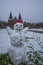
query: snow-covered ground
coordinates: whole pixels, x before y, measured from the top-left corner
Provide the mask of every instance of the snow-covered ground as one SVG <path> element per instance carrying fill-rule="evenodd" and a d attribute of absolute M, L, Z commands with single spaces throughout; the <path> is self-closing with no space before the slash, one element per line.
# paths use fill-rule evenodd
<path fill-rule="evenodd" d="M 43 34 L 39 33 L 32 32 L 29 31 L 24 35 L 29 38 L 26 40 L 26 51 L 29 51 L 29 47 L 28 49 L 29 46 L 33 47 L 34 50 L 42 51 L 43 53 Z M 8 34 L 6 29 L 0 29 L 0 54 L 5 53 L 9 52 L 8 51 L 9 46 L 10 48 L 10 38 Z"/>
<path fill-rule="evenodd" d="M 5 29 L 0 29 L 0 54 L 3 53 L 7 53 L 8 51 L 8 49 L 10 45 L 10 39 L 7 33 L 7 30 Z"/>
<path fill-rule="evenodd" d="M 29 29 L 31 30 L 38 31 L 42 31 L 43 33 L 43 29 Z"/>

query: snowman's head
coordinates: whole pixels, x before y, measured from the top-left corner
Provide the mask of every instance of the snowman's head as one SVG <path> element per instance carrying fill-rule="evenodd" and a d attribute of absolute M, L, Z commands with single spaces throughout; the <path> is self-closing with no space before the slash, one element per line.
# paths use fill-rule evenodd
<path fill-rule="evenodd" d="M 14 25 L 14 29 L 19 31 L 23 29 L 23 24 L 21 23 L 17 23 Z"/>

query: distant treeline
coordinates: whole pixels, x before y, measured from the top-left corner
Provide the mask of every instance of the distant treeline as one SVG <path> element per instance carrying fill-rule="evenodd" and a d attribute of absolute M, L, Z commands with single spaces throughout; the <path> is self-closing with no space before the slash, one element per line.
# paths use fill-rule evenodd
<path fill-rule="evenodd" d="M 25 27 L 34 28 L 43 28 L 43 22 L 37 23 L 28 23 L 30 22 L 26 23 L 28 22 L 23 22 L 24 26 L 25 29 Z M 10 25 L 10 27 L 13 27 L 16 22 L 14 23 L 12 20 L 11 23 L 8 23 L 11 21 L 5 22 L 4 22 L 0 20 L 0 28 L 5 28 Z"/>
<path fill-rule="evenodd" d="M 28 23 L 24 22 L 24 27 L 35 28 L 43 28 L 43 22 L 37 23 Z"/>

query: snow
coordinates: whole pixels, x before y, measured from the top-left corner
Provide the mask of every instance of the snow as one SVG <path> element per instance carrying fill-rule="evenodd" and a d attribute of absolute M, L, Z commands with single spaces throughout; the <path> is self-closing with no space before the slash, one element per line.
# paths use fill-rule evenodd
<path fill-rule="evenodd" d="M 6 29 L 0 29 L 0 54 L 5 53 L 9 52 L 8 51 L 8 49 L 10 45 L 10 39 L 7 33 Z"/>
<path fill-rule="evenodd" d="M 43 33 L 43 29 L 29 29 L 31 30 L 38 31 L 42 31 Z"/>
<path fill-rule="evenodd" d="M 28 37 L 28 40 L 27 40 L 25 45 L 27 46 L 26 48 L 26 51 L 31 50 L 31 49 L 28 48 L 28 46 L 32 46 L 34 50 L 39 50 L 39 51 L 43 51 L 43 49 L 41 47 L 43 45 L 43 34 L 40 34 L 40 33 L 30 32 L 29 30 L 25 35 L 26 37 Z M 8 52 L 8 49 L 10 47 L 10 38 L 7 32 L 7 30 L 6 29 L 0 29 L 0 54 L 2 54 L 2 53 L 7 53 Z M 39 45 L 39 44 L 41 44 Z M 41 46 L 40 45 L 41 45 Z"/>

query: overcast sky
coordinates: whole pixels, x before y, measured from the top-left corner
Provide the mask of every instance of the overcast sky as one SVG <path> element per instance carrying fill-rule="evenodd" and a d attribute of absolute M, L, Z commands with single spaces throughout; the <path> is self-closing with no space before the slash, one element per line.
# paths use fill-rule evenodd
<path fill-rule="evenodd" d="M 43 0 L 0 0 L 0 19 L 3 20 L 8 20 L 10 12 L 11 10 L 13 17 L 15 16 L 18 17 L 20 11 L 23 21 L 34 22 L 43 22 Z"/>

